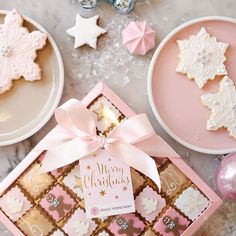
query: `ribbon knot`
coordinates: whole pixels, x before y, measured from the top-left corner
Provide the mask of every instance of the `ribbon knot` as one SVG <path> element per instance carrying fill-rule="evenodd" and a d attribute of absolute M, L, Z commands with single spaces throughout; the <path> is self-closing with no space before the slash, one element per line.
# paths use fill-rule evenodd
<path fill-rule="evenodd" d="M 94 139 L 98 144 L 100 148 L 104 149 L 108 149 L 107 145 L 114 143 L 118 141 L 118 139 L 114 138 L 109 138 L 102 136 L 95 136 Z"/>
<path fill-rule="evenodd" d="M 72 99 L 56 110 L 55 115 L 58 125 L 39 143 L 38 148 L 41 150 L 47 150 L 46 154 L 42 162 L 41 172 L 48 172 L 65 166 L 96 152 L 100 148 L 105 149 L 112 157 L 125 163 L 129 166 L 141 172 L 154 181 L 160 189 L 160 180 L 158 171 L 154 160 L 148 155 L 162 157 L 172 157 L 177 155 L 160 137 L 156 135 L 146 115 L 142 114 L 136 115 L 124 121 L 111 131 L 108 137 L 101 136 L 97 135 L 96 128 L 96 121 L 91 111 L 90 111 L 81 103 L 78 100 Z"/>

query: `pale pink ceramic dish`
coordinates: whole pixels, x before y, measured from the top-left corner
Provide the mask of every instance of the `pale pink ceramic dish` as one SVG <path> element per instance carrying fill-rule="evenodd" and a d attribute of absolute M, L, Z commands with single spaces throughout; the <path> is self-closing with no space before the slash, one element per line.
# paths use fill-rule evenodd
<path fill-rule="evenodd" d="M 168 35 L 161 43 L 153 56 L 149 70 L 148 81 L 148 91 L 150 103 L 154 113 L 157 119 L 166 132 L 176 140 L 185 146 L 199 152 L 211 154 L 222 154 L 236 151 L 236 140 L 229 136 L 228 132 L 223 128 L 217 131 L 206 131 L 206 122 L 210 115 L 210 111 L 203 105 L 200 98 L 202 94 L 211 93 L 217 93 L 219 82 L 222 77 L 218 77 L 213 81 L 209 81 L 203 89 L 199 89 L 196 85 L 193 80 L 189 80 L 185 75 L 176 72 L 179 51 L 176 40 L 188 39 L 192 35 L 200 31 L 201 27 L 205 27 L 209 34 L 216 37 L 218 41 L 229 43 L 229 47 L 226 53 L 227 60 L 225 64 L 230 78 L 236 83 L 236 19 L 224 17 L 203 17 L 188 22 L 178 27 Z"/>

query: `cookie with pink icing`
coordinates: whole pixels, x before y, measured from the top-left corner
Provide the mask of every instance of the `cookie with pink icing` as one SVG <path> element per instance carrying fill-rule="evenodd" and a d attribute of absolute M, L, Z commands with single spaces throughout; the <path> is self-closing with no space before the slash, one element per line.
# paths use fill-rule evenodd
<path fill-rule="evenodd" d="M 36 51 L 43 48 L 46 44 L 47 34 L 37 31 L 29 32 L 27 28 L 23 27 L 23 18 L 16 10 L 12 10 L 5 16 L 4 23 L 0 25 L 0 94 L 2 94 L 10 89 L 13 85 L 13 81 L 24 77 L 25 80 L 30 81 L 41 80 L 41 70 L 38 64 L 34 62 L 37 56 Z"/>
<path fill-rule="evenodd" d="M 141 214 L 142 218 L 143 217 L 150 222 L 151 222 L 156 219 L 156 218 L 162 210 L 166 205 L 166 203 L 165 199 L 161 197 L 158 193 L 151 188 L 151 187 L 148 186 L 143 189 L 143 191 L 136 197 L 135 201 L 135 205 L 137 212 Z"/>
<path fill-rule="evenodd" d="M 187 228 L 190 223 L 190 221 L 178 213 L 177 211 L 170 207 L 162 216 L 154 226 L 153 229 L 157 232 L 162 234 L 160 235 L 169 236 L 180 236 Z"/>
<path fill-rule="evenodd" d="M 130 53 L 140 55 L 144 55 L 149 51 L 155 47 L 155 43 L 156 33 L 145 21 L 139 22 L 135 22 L 133 21 L 129 23 L 129 24 L 122 32 L 122 39 L 123 45 L 127 48 Z"/>
<path fill-rule="evenodd" d="M 79 235 L 84 236 L 88 236 L 95 235 L 92 233 L 96 230 L 97 226 L 97 225 L 94 220 L 90 219 L 87 218 L 85 213 L 82 209 L 78 208 L 74 213 L 67 223 L 65 225 L 63 228 L 63 229 L 68 235 L 73 236 L 77 236 Z"/>
<path fill-rule="evenodd" d="M 135 236 L 140 235 L 140 234 L 143 230 L 145 226 L 143 222 L 134 214 L 126 214 L 124 215 L 120 215 L 114 218 L 112 223 L 110 224 L 109 229 L 113 234 L 119 236 L 119 235 L 126 236 Z"/>
<path fill-rule="evenodd" d="M 18 220 L 21 216 L 27 212 L 32 206 L 32 205 L 29 200 L 25 197 L 23 193 L 20 189 L 20 188 L 16 186 L 16 187 L 13 188 L 8 192 L 0 198 L 0 205 L 1 209 L 5 212 L 5 214 L 9 217 L 14 221 Z"/>
<path fill-rule="evenodd" d="M 57 221 L 58 221 L 64 218 L 67 214 L 69 212 L 72 210 L 76 203 L 74 199 L 67 193 L 65 191 L 61 186 L 57 185 L 50 191 L 49 191 L 41 201 L 40 204 L 43 209 L 47 211 L 49 215 L 50 215 Z"/>

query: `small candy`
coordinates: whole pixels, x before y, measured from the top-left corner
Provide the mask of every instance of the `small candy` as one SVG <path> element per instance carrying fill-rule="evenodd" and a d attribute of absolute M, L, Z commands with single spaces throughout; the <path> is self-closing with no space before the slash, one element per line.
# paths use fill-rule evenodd
<path fill-rule="evenodd" d="M 155 47 L 155 42 L 156 32 L 144 21 L 140 22 L 136 22 L 132 21 L 122 32 L 122 39 L 123 45 L 127 48 L 130 53 L 140 55 L 144 55 L 149 51 Z"/>

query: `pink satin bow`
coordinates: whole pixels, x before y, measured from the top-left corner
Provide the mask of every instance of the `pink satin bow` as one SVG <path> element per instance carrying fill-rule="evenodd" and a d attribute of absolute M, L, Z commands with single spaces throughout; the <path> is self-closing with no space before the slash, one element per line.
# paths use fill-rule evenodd
<path fill-rule="evenodd" d="M 124 162 L 131 167 L 141 172 L 155 182 L 159 188 L 161 187 L 159 174 L 154 160 L 148 155 L 162 157 L 177 157 L 177 155 L 160 137 L 156 135 L 146 115 L 144 114 L 137 115 L 124 121 L 111 132 L 108 137 L 99 136 L 96 132 L 96 122 L 92 114 L 82 103 L 75 99 L 71 99 L 56 110 L 55 115 L 57 121 L 59 125 L 43 139 L 39 145 L 40 150 L 48 150 L 42 162 L 41 172 L 48 172 L 72 163 L 81 158 L 86 158 L 86 156 L 95 152 L 100 148 L 103 148 L 110 153 L 112 157 Z"/>

